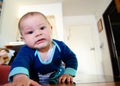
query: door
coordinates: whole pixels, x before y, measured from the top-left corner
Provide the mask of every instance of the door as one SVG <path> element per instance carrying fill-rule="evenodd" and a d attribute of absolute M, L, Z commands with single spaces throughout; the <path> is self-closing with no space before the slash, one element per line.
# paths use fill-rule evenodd
<path fill-rule="evenodd" d="M 104 13 L 103 12 L 103 17 L 105 28 L 106 33 L 107 37 L 108 44 L 110 53 L 110 58 L 111 60 L 113 73 L 115 81 L 116 81 L 120 80 L 120 76 L 119 78 L 120 74 L 120 40 L 119 42 L 120 38 L 120 15 L 117 11 L 114 1 L 112 0 L 111 2 Z"/>
<path fill-rule="evenodd" d="M 68 37 L 67 38 L 68 45 L 69 45 L 72 50 L 76 53 L 78 60 L 79 65 L 78 70 L 79 73 L 86 74 L 96 74 L 97 72 L 96 65 L 95 50 L 95 49 L 93 41 L 92 30 L 90 29 L 92 29 L 91 25 L 78 25 L 76 26 L 70 26 L 68 31 L 69 33 Z"/>

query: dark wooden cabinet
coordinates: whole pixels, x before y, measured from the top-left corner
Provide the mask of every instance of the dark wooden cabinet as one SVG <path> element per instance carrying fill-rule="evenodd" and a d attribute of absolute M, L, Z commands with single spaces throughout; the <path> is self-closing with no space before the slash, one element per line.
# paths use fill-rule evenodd
<path fill-rule="evenodd" d="M 120 0 L 115 0 L 116 7 L 118 12 L 120 13 Z"/>
<path fill-rule="evenodd" d="M 115 81 L 116 81 L 120 80 L 120 13 L 118 13 L 115 2 L 115 0 L 113 0 L 105 11 L 103 15 L 103 18 L 105 26 L 106 33 L 109 47 L 111 60 L 112 64 L 113 71 L 114 75 L 113 73 L 114 77 Z"/>

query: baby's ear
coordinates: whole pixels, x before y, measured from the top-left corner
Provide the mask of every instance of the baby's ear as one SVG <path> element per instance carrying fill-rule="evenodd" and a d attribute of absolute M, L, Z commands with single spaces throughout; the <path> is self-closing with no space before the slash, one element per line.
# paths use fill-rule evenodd
<path fill-rule="evenodd" d="M 52 25 L 51 24 L 51 29 L 53 29 Z"/>
<path fill-rule="evenodd" d="M 24 39 L 22 35 L 20 38 L 23 42 Z"/>

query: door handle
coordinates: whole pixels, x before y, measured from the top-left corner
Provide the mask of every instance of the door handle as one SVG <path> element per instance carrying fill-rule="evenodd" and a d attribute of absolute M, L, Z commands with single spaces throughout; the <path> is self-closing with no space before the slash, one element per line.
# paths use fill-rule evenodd
<path fill-rule="evenodd" d="M 95 48 L 90 48 L 91 51 L 95 50 Z"/>

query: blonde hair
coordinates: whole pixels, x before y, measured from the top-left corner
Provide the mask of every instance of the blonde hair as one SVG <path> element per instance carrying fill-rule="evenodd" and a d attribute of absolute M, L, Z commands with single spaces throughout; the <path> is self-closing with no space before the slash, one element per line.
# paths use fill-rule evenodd
<path fill-rule="evenodd" d="M 22 21 L 23 20 L 28 17 L 31 16 L 37 15 L 41 15 L 46 19 L 49 24 L 50 24 L 50 23 L 45 15 L 40 12 L 34 12 L 36 11 L 32 12 L 29 12 L 23 15 L 20 19 L 18 23 L 18 27 L 20 31 L 21 27 L 21 23 Z M 21 34 L 21 31 L 20 32 Z"/>

